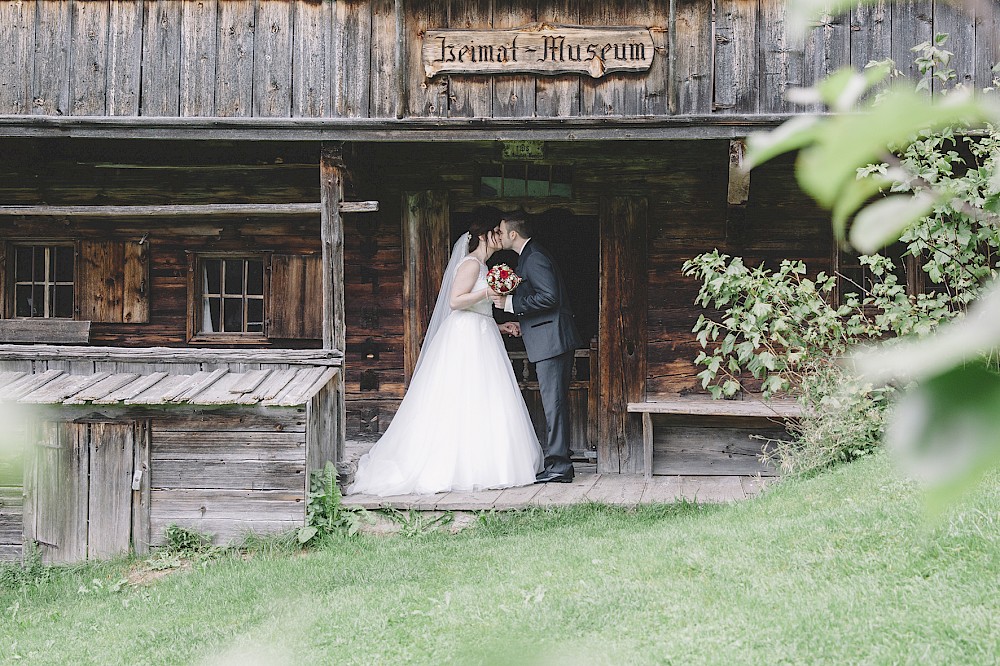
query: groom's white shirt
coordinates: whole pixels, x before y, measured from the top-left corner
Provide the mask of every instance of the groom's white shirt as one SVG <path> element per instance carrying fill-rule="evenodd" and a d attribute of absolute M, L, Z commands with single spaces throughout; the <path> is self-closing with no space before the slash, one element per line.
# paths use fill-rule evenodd
<path fill-rule="evenodd" d="M 505 300 L 504 311 L 513 314 L 512 295 L 508 295 Z M 527 244 L 531 242 L 530 238 L 525 241 L 523 246 L 517 252 L 520 256 Z"/>

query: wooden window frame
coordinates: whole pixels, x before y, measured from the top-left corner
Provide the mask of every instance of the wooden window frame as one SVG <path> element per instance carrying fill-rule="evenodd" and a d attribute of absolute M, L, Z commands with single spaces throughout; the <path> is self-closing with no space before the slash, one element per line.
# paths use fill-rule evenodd
<path fill-rule="evenodd" d="M 518 201 L 527 202 L 533 201 L 544 202 L 555 205 L 559 202 L 567 202 L 573 200 L 576 192 L 575 179 L 575 171 L 572 166 L 560 162 L 543 160 L 538 161 L 530 160 L 510 160 L 490 163 L 491 167 L 499 168 L 501 190 L 494 195 L 484 194 L 483 187 L 484 170 L 482 166 L 477 169 L 476 188 L 477 198 L 485 200 L 510 203 Z M 516 195 L 508 195 L 504 193 L 503 188 L 507 168 L 520 168 L 526 171 L 529 166 L 536 166 L 548 169 L 548 175 L 549 193 L 545 195 L 530 194 Z M 560 181 L 553 181 L 552 174 L 555 168 L 564 168 L 568 170 L 570 175 L 568 183 L 569 195 L 551 194 L 552 183 L 564 184 Z"/>
<path fill-rule="evenodd" d="M 1 312 L 2 318 L 12 320 L 55 320 L 70 321 L 79 319 L 79 288 L 80 284 L 79 261 L 79 249 L 77 240 L 62 238 L 29 238 L 13 240 L 0 241 L 4 243 L 4 254 L 7 264 L 4 268 L 4 292 L 2 296 Z M 16 287 L 18 283 L 16 273 L 16 247 L 46 246 L 46 248 L 63 247 L 72 248 L 74 259 L 72 284 L 73 288 L 72 313 L 70 317 L 58 317 L 49 315 L 24 317 L 16 315 Z M 53 284 L 67 284 L 55 281 Z"/>
<path fill-rule="evenodd" d="M 270 320 L 269 312 L 271 257 L 271 252 L 238 251 L 228 252 L 201 252 L 187 251 L 188 257 L 187 339 L 188 343 L 229 345 L 238 344 L 264 345 L 269 343 L 268 332 Z M 261 260 L 263 265 L 263 293 L 261 297 L 264 310 L 263 330 L 259 332 L 228 332 L 210 333 L 201 331 L 203 299 L 201 272 L 204 260 Z"/>
<path fill-rule="evenodd" d="M 925 275 L 922 267 L 924 258 L 907 254 L 903 256 L 903 281 L 908 296 L 914 296 L 925 291 L 926 287 Z M 833 244 L 832 258 L 832 273 L 836 280 L 836 284 L 832 299 L 832 303 L 836 306 L 842 304 L 843 295 L 849 291 L 854 291 L 854 289 L 845 289 L 844 282 L 845 278 L 841 274 L 841 267 L 844 251 L 835 240 Z"/>

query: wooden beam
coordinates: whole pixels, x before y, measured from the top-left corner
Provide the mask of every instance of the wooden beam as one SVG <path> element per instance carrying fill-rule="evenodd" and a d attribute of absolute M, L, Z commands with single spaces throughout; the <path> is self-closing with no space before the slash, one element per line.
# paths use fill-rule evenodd
<path fill-rule="evenodd" d="M 343 118 L 213 118 L 12 116 L 0 117 L 0 137 L 69 137 L 94 138 L 277 141 L 349 141 L 392 142 L 542 140 L 547 141 L 713 139 L 746 137 L 750 132 L 774 127 L 799 114 L 684 114 L 675 116 L 608 118 L 582 117 L 485 119 L 481 118 L 409 118 L 405 119 Z"/>
<path fill-rule="evenodd" d="M 322 208 L 321 223 L 322 261 L 323 278 L 322 283 L 322 340 L 324 349 L 344 351 L 346 347 L 345 292 L 344 269 L 344 228 L 341 207 L 344 197 L 344 178 L 346 169 L 343 161 L 341 144 L 325 144 L 321 146 L 320 163 L 320 188 Z M 337 382 L 334 402 L 336 411 L 333 432 L 335 438 L 337 462 L 345 449 L 346 433 L 346 411 L 345 384 L 341 375 Z"/>
<path fill-rule="evenodd" d="M 0 320 L 0 343 L 38 343 L 89 344 L 91 322 L 66 319 L 48 318 L 28 318 Z"/>
<path fill-rule="evenodd" d="M 750 170 L 745 168 L 744 159 L 746 148 L 745 139 L 734 139 L 730 142 L 728 205 L 744 205 L 748 202 L 751 176 Z"/>
<path fill-rule="evenodd" d="M 310 216 L 321 215 L 323 203 L 312 203 L 258 204 L 141 205 L 111 206 L 8 205 L 0 207 L 0 216 L 39 217 L 94 217 L 117 218 L 148 217 L 190 217 L 233 216 L 244 217 L 267 216 Z M 341 202 L 339 212 L 346 213 L 373 212 L 378 210 L 378 201 L 365 201 L 363 202 Z"/>
<path fill-rule="evenodd" d="M 647 244 L 647 199 L 639 197 L 612 196 L 602 198 L 600 218 L 601 238 L 600 264 L 599 351 L 597 364 L 600 388 L 598 442 L 598 473 L 638 473 L 643 471 L 643 443 L 640 419 L 629 415 L 627 409 L 628 403 L 645 399 L 647 370 Z"/>

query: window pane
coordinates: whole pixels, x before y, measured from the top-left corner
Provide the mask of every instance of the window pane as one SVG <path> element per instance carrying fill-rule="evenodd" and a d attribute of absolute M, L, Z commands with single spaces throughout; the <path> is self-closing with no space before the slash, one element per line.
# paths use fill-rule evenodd
<path fill-rule="evenodd" d="M 31 292 L 31 317 L 45 317 L 45 289 L 44 284 L 36 283 L 32 285 Z"/>
<path fill-rule="evenodd" d="M 216 297 L 204 299 L 203 304 L 204 310 L 202 314 L 202 332 L 220 332 L 221 310 L 221 299 Z"/>
<path fill-rule="evenodd" d="M 33 246 L 33 280 L 39 282 L 44 281 L 46 277 L 45 268 L 45 248 L 40 246 Z"/>
<path fill-rule="evenodd" d="M 20 317 L 31 317 L 32 288 L 31 285 L 17 285 L 15 288 L 15 316 Z"/>
<path fill-rule="evenodd" d="M 247 299 L 247 305 L 248 317 L 247 332 L 259 333 L 263 333 L 264 329 L 264 303 L 263 299 Z"/>
<path fill-rule="evenodd" d="M 203 282 L 203 289 L 205 294 L 220 294 L 221 260 L 205 260 L 203 263 L 205 278 Z"/>
<path fill-rule="evenodd" d="M 18 246 L 15 249 L 15 281 L 26 282 L 31 281 L 32 277 L 32 247 Z"/>
<path fill-rule="evenodd" d="M 59 285 L 54 287 L 54 295 L 52 316 L 59 317 L 69 318 L 73 317 L 73 291 L 74 289 L 72 285 Z"/>
<path fill-rule="evenodd" d="M 249 295 L 263 295 L 263 275 L 264 271 L 263 266 L 263 260 L 247 260 L 247 288 L 246 293 Z"/>
<path fill-rule="evenodd" d="M 496 197 L 500 195 L 501 181 L 501 177 L 485 176 L 481 178 L 480 189 L 480 195 L 484 197 Z"/>
<path fill-rule="evenodd" d="M 528 196 L 541 197 L 547 197 L 549 194 L 549 185 L 548 181 L 536 180 L 528 180 L 526 192 Z"/>
<path fill-rule="evenodd" d="M 503 197 L 523 197 L 526 193 L 526 186 L 524 178 L 511 178 L 505 175 L 503 182 Z"/>
<path fill-rule="evenodd" d="M 242 260 L 224 260 L 225 294 L 230 295 L 243 295 L 243 280 L 244 266 L 245 262 Z"/>
<path fill-rule="evenodd" d="M 243 303 L 242 299 L 234 298 L 226 298 L 224 301 L 224 331 L 229 332 L 241 332 L 244 330 L 243 325 Z"/>
<path fill-rule="evenodd" d="M 73 269 L 74 263 L 74 249 L 71 247 L 57 247 L 55 250 L 55 280 L 59 282 L 72 282 L 74 278 L 74 273 Z"/>

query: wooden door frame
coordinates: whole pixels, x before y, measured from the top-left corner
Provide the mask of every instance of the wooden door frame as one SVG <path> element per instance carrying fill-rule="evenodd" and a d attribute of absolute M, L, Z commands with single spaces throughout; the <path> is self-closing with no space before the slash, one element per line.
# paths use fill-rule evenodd
<path fill-rule="evenodd" d="M 600 203 L 600 299 L 598 335 L 598 473 L 640 473 L 643 469 L 643 447 L 641 421 L 627 411 L 627 402 L 645 400 L 647 369 L 648 260 L 648 201 L 645 197 L 625 196 L 602 196 Z"/>

